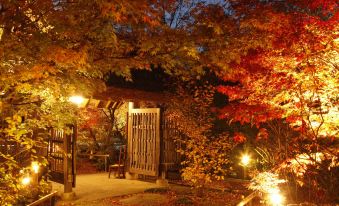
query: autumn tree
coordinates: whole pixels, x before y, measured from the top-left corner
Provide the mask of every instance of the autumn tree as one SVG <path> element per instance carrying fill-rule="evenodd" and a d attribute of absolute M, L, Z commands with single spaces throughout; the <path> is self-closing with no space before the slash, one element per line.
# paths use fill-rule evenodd
<path fill-rule="evenodd" d="M 333 1 L 314 0 L 310 1 L 285 0 L 281 1 L 238 0 L 222 1 L 178 0 L 148 1 L 144 0 L 110 1 L 98 1 L 94 0 L 75 1 L 57 0 L 17 1 L 5 0 L 0 2 L 0 107 L 2 124 L 1 129 L 2 140 L 14 143 L 25 149 L 16 152 L 26 153 L 35 160 L 33 145 L 45 145 L 42 138 L 32 136 L 33 130 L 60 127 L 74 121 L 73 107 L 67 100 L 70 95 L 77 93 L 90 96 L 94 91 L 104 89 L 104 77 L 107 72 L 113 72 L 130 80 L 130 68 L 150 69 L 152 65 L 158 66 L 169 74 L 177 76 L 184 80 L 198 79 L 205 73 L 206 69 L 214 72 L 225 80 L 235 82 L 235 86 L 222 86 L 218 89 L 229 96 L 231 103 L 221 111 L 221 116 L 258 126 L 272 119 L 281 118 L 288 122 L 306 138 L 316 143 L 323 137 L 338 139 L 338 112 L 337 23 L 337 3 Z M 1 205 L 12 204 L 18 197 L 18 178 L 20 169 L 28 165 L 12 158 L 16 154 L 8 154 L 1 149 L 1 185 L 2 189 L 0 195 L 5 198 Z M 323 148 L 320 144 L 310 145 L 308 150 L 313 153 Z"/>
<path fill-rule="evenodd" d="M 79 112 L 79 119 L 77 122 L 78 131 L 77 142 L 77 153 L 82 154 L 109 154 L 108 163 L 113 162 L 117 162 L 119 157 L 119 148 L 116 147 L 122 144 L 126 144 L 127 135 L 126 130 L 127 120 L 126 115 L 128 111 L 128 107 L 126 102 L 121 101 L 117 101 L 108 108 L 96 108 L 90 107 L 82 108 Z M 98 169 L 104 169 L 104 163 L 103 159 L 98 158 L 94 158 L 95 161 L 93 161 L 93 157 L 89 157 L 96 165 Z"/>
<path fill-rule="evenodd" d="M 172 120 L 176 123 L 175 128 L 179 133 L 173 136 L 175 143 L 179 146 L 178 151 L 182 159 L 182 167 L 181 171 L 183 180 L 194 187 L 203 188 L 216 181 L 224 180 L 228 174 L 231 163 L 230 152 L 237 144 L 232 141 L 229 133 L 225 131 L 217 132 L 213 130 L 214 122 L 218 116 L 212 110 L 215 91 L 214 81 L 205 77 L 198 80 L 182 81 L 177 81 L 175 91 L 178 98 L 173 98 L 170 102 L 165 111 L 165 115 L 167 119 Z"/>
<path fill-rule="evenodd" d="M 338 97 L 338 24 L 337 1 L 285 1 L 232 1 L 232 7 L 238 22 L 238 37 L 234 39 L 235 43 L 242 52 L 241 58 L 230 62 L 231 71 L 224 76 L 225 80 L 235 82 L 235 86 L 220 86 L 219 91 L 227 95 L 230 99 L 230 104 L 220 111 L 222 117 L 245 123 L 249 123 L 263 130 L 269 122 L 279 120 L 289 125 L 288 126 L 299 133 L 286 137 L 291 139 L 286 151 L 296 151 L 300 154 L 306 154 L 311 164 L 315 164 L 318 171 L 325 169 L 321 162 L 331 158 L 335 162 L 327 161 L 331 176 L 336 172 L 337 159 L 332 157 L 338 155 L 338 111 L 339 106 Z M 322 194 L 327 193 L 327 198 L 333 201 L 332 192 L 327 190 L 316 179 L 311 188 L 318 188 Z M 321 153 L 325 156 L 320 158 L 315 155 Z M 275 164 L 279 165 L 284 159 L 281 159 Z M 319 194 L 319 191 L 313 191 L 313 194 Z M 297 157 L 293 155 L 284 158 Z"/>
<path fill-rule="evenodd" d="M 41 0 L 33 1 L 17 1 L 5 0 L 0 2 L 0 87 L 1 137 L 2 145 L 17 145 L 19 149 L 9 153 L 7 146 L 1 148 L 1 205 L 10 205 L 17 201 L 21 187 L 19 186 L 20 170 L 28 166 L 30 160 L 44 161 L 41 155 L 37 154 L 36 147 L 46 147 L 43 133 L 34 132 L 54 127 L 63 128 L 65 124 L 74 122 L 76 108 L 68 103 L 68 97 L 73 94 L 91 95 L 94 90 L 98 91 L 104 88 L 104 77 L 107 72 L 112 72 L 130 79 L 130 68 L 148 69 L 153 65 L 161 66 L 167 73 L 185 78 L 203 73 L 202 65 L 207 63 L 209 56 L 205 46 L 210 36 L 206 35 L 200 38 L 202 27 L 212 34 L 217 33 L 221 29 L 210 29 L 211 24 L 195 23 L 205 19 L 200 11 L 206 10 L 210 16 L 218 6 L 200 1 L 148 1 L 142 0 L 134 1 L 66 1 L 62 0 L 50 1 Z M 24 162 L 18 161 L 18 157 L 28 157 L 28 161 Z M 224 15 L 217 9 L 219 17 Z M 212 20 L 215 24 L 218 19 Z"/>

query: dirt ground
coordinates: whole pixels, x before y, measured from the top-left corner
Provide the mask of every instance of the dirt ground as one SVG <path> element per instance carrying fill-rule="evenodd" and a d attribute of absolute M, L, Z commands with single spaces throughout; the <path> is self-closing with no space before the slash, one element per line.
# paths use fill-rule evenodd
<path fill-rule="evenodd" d="M 73 189 L 76 195 L 76 199 L 72 201 L 58 201 L 56 206 L 109 206 L 113 205 L 130 206 L 155 206 L 160 205 L 164 206 L 169 205 L 196 205 L 200 206 L 236 205 L 247 192 L 246 183 L 236 180 L 230 180 L 217 183 L 215 181 L 212 185 L 208 185 L 209 189 L 199 190 L 186 186 L 182 185 L 178 182 L 167 187 L 160 186 L 151 181 L 130 180 L 113 178 L 108 178 L 108 173 L 97 173 L 93 174 L 87 174 L 77 175 L 76 188 Z M 61 195 L 63 190 L 63 185 L 55 183 L 53 183 L 53 190 L 59 191 Z"/>
<path fill-rule="evenodd" d="M 58 206 L 109 206 L 113 205 L 128 206 L 158 206 L 156 205 L 167 206 L 173 205 L 175 206 L 186 205 L 209 206 L 214 206 L 235 205 L 239 202 L 243 195 L 230 192 L 225 192 L 213 190 L 206 190 L 202 192 L 188 187 L 176 186 L 170 186 L 169 188 L 153 189 L 146 190 L 145 192 L 134 194 L 117 197 L 111 197 L 95 200 L 90 201 L 66 202 L 59 202 Z"/>

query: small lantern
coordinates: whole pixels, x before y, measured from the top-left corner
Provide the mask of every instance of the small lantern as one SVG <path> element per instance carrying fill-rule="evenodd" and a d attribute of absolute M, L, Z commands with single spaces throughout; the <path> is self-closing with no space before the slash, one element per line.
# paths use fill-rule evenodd
<path fill-rule="evenodd" d="M 70 98 L 69 96 L 69 101 L 79 106 L 85 101 L 84 97 L 80 96 L 71 96 Z"/>
<path fill-rule="evenodd" d="M 35 161 L 34 160 L 31 164 L 32 171 L 35 173 L 38 173 L 39 171 L 39 163 Z"/>
<path fill-rule="evenodd" d="M 21 179 L 21 184 L 25 186 L 27 186 L 29 183 L 30 185 L 31 179 L 29 176 L 26 176 Z"/>

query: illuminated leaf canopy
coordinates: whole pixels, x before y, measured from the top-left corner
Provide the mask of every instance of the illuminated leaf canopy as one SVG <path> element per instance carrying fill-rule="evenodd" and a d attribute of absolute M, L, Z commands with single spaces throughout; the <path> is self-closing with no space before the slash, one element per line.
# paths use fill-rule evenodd
<path fill-rule="evenodd" d="M 24 148 L 24 153 L 33 160 L 39 158 L 33 146 L 44 146 L 42 138 L 30 136 L 37 129 L 45 129 L 51 126 L 58 127 L 74 121 L 75 107 L 69 104 L 68 99 L 70 95 L 92 95 L 94 91 L 103 91 L 106 74 L 112 72 L 131 80 L 131 69 L 149 69 L 156 67 L 181 80 L 198 79 L 208 70 L 227 82 L 232 82 L 231 86 L 220 85 L 217 89 L 228 96 L 230 101 L 228 105 L 219 111 L 221 117 L 244 123 L 249 123 L 258 127 L 273 119 L 283 119 L 306 137 L 313 140 L 323 136 L 337 138 L 339 130 L 339 115 L 338 28 L 338 3 L 334 0 L 218 0 L 214 1 L 192 0 L 84 0 L 80 1 L 66 0 L 24 0 L 20 1 L 2 0 L 0 4 L 0 116 L 1 124 L 0 131 L 2 140 L 14 142 Z M 18 191 L 16 187 L 19 171 L 25 164 L 1 153 L 1 161 L 0 174 L 8 190 L 1 190 L 0 195 L 8 197 L 7 202 L 13 202 Z M 262 128 L 259 132 L 262 139 L 267 139 L 268 135 L 266 130 Z M 237 142 L 243 142 L 247 139 L 237 132 Z M 197 171 L 189 170 L 193 176 Z M 198 168 L 194 161 L 192 168 Z M 209 162 L 213 160 L 207 154 Z M 218 171 L 224 168 L 217 166 Z M 197 149 L 191 153 L 193 157 Z M 217 151 L 211 149 L 211 154 Z"/>

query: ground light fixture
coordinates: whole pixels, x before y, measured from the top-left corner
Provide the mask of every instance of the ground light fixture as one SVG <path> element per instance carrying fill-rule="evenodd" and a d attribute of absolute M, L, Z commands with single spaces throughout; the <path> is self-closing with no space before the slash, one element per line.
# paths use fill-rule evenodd
<path fill-rule="evenodd" d="M 268 195 L 269 203 L 274 206 L 278 206 L 283 204 L 284 200 L 284 197 L 277 191 L 278 192 L 271 193 Z"/>
<path fill-rule="evenodd" d="M 39 171 L 39 163 L 35 161 L 34 160 L 31 164 L 31 168 L 34 173 L 38 173 Z"/>
<path fill-rule="evenodd" d="M 27 186 L 29 183 L 30 185 L 31 179 L 29 176 L 26 176 L 21 179 L 21 184 L 25 186 Z"/>
<path fill-rule="evenodd" d="M 84 97 L 77 95 L 69 97 L 69 101 L 79 106 L 85 101 Z"/>
<path fill-rule="evenodd" d="M 247 175 L 247 167 L 249 164 L 251 160 L 249 155 L 247 154 L 243 154 L 241 157 L 240 164 L 243 168 L 243 179 L 246 179 Z"/>
<path fill-rule="evenodd" d="M 243 156 L 242 154 L 241 161 L 242 166 L 247 166 L 250 162 L 251 160 L 249 155 L 248 154 L 244 154 Z"/>
<path fill-rule="evenodd" d="M 31 163 L 31 170 L 33 173 L 32 177 L 34 186 L 36 184 L 38 184 L 39 180 L 39 174 L 38 176 L 40 166 L 39 163 L 40 162 L 34 161 Z"/>

